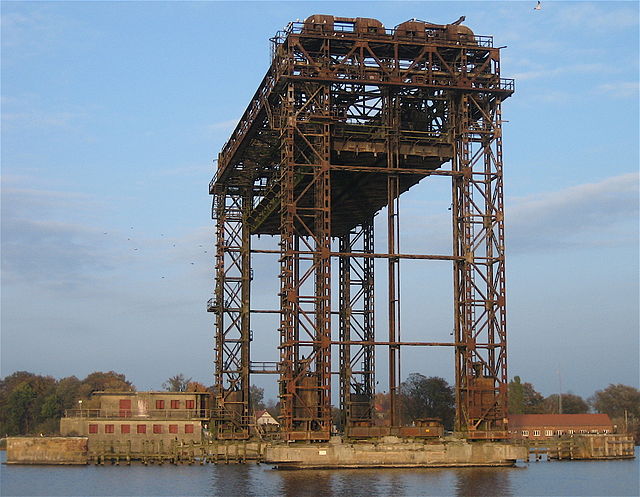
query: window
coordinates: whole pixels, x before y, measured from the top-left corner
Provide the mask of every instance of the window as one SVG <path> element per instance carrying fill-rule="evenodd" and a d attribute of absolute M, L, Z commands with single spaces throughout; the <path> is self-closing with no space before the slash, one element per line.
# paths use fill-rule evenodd
<path fill-rule="evenodd" d="M 169 425 L 169 433 L 173 433 L 177 434 L 178 432 L 178 425 L 172 424 L 173 425 Z"/>
<path fill-rule="evenodd" d="M 165 407 L 164 403 L 165 404 L 164 400 L 156 400 L 156 409 L 164 409 Z"/>
<path fill-rule="evenodd" d="M 137 433 L 140 434 L 145 434 L 146 432 L 146 425 L 144 424 L 141 424 L 137 425 Z"/>
<path fill-rule="evenodd" d="M 186 400 L 185 402 L 186 406 L 185 404 L 186 409 L 194 409 L 195 405 L 195 404 L 194 400 Z"/>
<path fill-rule="evenodd" d="M 607 434 L 611 431 L 609 429 L 605 429 L 604 428 L 603 433 Z"/>
<path fill-rule="evenodd" d="M 119 416 L 122 417 L 129 417 L 132 415 L 131 406 L 131 399 L 120 399 L 119 402 Z"/>
<path fill-rule="evenodd" d="M 587 430 L 581 429 L 580 432 L 582 434 L 586 434 L 587 432 Z"/>
<path fill-rule="evenodd" d="M 162 432 L 162 425 L 154 424 L 153 427 L 153 433 L 156 434 L 161 434 Z"/>
<path fill-rule="evenodd" d="M 533 432 L 533 436 L 540 436 L 540 430 L 534 430 Z"/>
<path fill-rule="evenodd" d="M 114 425 L 112 424 L 106 424 L 105 427 L 105 433 L 114 433 Z"/>
<path fill-rule="evenodd" d="M 130 425 L 126 424 L 127 425 L 123 424 L 120 428 L 121 428 L 121 433 L 124 434 L 129 434 L 130 432 Z"/>
<path fill-rule="evenodd" d="M 573 429 L 569 429 L 568 432 L 571 436 L 572 435 L 574 434 L 574 430 Z"/>
<path fill-rule="evenodd" d="M 180 407 L 180 400 L 171 400 L 171 409 L 179 409 Z"/>
<path fill-rule="evenodd" d="M 523 430 L 522 433 L 523 436 L 529 436 L 529 431 L 527 430 Z"/>
<path fill-rule="evenodd" d="M 98 425 L 96 424 L 89 424 L 89 433 L 92 434 L 97 434 L 98 432 Z"/>
<path fill-rule="evenodd" d="M 194 433 L 194 428 L 193 424 L 186 424 L 185 427 L 185 433 Z"/>
<path fill-rule="evenodd" d="M 557 430 L 556 434 L 559 435 L 559 436 L 564 434 L 564 431 L 562 430 Z"/>
<path fill-rule="evenodd" d="M 553 430 L 546 430 L 545 432 L 545 436 L 552 436 L 553 434 Z"/>

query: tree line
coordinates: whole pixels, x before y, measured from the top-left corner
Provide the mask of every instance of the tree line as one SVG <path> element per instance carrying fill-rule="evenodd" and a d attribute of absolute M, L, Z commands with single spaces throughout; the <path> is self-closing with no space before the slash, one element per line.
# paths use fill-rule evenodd
<path fill-rule="evenodd" d="M 82 380 L 72 376 L 60 379 L 19 371 L 0 380 L 0 435 L 55 434 L 59 429 L 59 421 L 66 409 L 91 409 L 99 407 L 91 395 L 97 391 L 135 391 L 136 387 L 124 375 L 113 371 L 92 373 Z M 606 413 L 620 429 L 628 428 L 640 441 L 640 390 L 626 385 L 610 385 L 586 399 L 572 393 L 554 394 L 545 397 L 537 391 L 531 383 L 522 381 L 517 375 L 509 383 L 509 413 L 514 414 L 556 413 L 575 414 L 591 412 Z M 455 414 L 455 400 L 454 389 L 445 379 L 438 377 L 427 377 L 418 373 L 412 373 L 399 386 L 398 399 L 403 423 L 408 424 L 419 418 L 440 418 L 446 429 L 453 429 Z M 166 380 L 161 386 L 168 391 L 187 391 L 212 392 L 213 388 L 194 381 L 180 373 Z M 252 411 L 267 409 L 276 419 L 279 413 L 279 402 L 272 400 L 264 401 L 264 389 L 251 385 Z M 374 415 L 382 419 L 389 414 L 389 393 L 381 392 L 376 394 L 374 401 Z M 334 421 L 339 427 L 342 422 L 339 410 L 334 409 Z"/>
<path fill-rule="evenodd" d="M 66 409 L 74 409 L 82 405 L 83 409 L 98 408 L 90 394 L 97 391 L 132 391 L 136 388 L 130 381 L 126 380 L 125 375 L 114 372 L 94 372 L 81 380 L 74 376 L 56 379 L 51 376 L 43 376 L 20 370 L 0 380 L 0 435 L 53 434 L 59 432 L 59 421 Z"/>

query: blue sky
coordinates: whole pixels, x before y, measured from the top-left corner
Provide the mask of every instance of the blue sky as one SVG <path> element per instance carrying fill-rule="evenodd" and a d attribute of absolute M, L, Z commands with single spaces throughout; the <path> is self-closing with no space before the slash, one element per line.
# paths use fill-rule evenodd
<path fill-rule="evenodd" d="M 503 46 L 502 76 L 516 78 L 516 94 L 503 105 L 507 246 L 507 291 L 510 376 L 519 375 L 547 395 L 557 390 L 561 375 L 563 388 L 585 396 L 614 382 L 638 386 L 638 133 L 638 4 L 634 2 L 544 2 L 542 11 L 534 11 L 532 2 L 98 2 L 2 2 L 2 296 L 1 375 L 23 369 L 59 377 L 113 369 L 124 373 L 141 389 L 156 388 L 177 371 L 211 385 L 213 318 L 204 309 L 213 287 L 213 235 L 208 184 L 213 172 L 212 163 L 269 66 L 269 38 L 290 21 L 316 13 L 379 18 L 388 28 L 413 17 L 438 23 L 451 22 L 463 14 L 476 34 L 493 35 L 497 46 Z M 451 328 L 451 268 L 447 263 L 403 265 L 403 338 L 446 339 Z M 436 178 L 411 190 L 402 200 L 403 251 L 450 252 L 447 180 Z M 403 371 L 453 378 L 452 351 L 411 351 L 403 355 Z M 276 306 L 277 267 L 267 259 L 256 259 L 256 278 L 266 282 L 253 290 L 257 308 Z M 254 320 L 254 360 L 276 360 L 276 321 Z M 261 378 L 256 380 L 273 398 L 275 385 Z M 382 334 L 386 317 L 379 311 L 377 321 Z M 384 350 L 377 371 L 385 371 Z"/>

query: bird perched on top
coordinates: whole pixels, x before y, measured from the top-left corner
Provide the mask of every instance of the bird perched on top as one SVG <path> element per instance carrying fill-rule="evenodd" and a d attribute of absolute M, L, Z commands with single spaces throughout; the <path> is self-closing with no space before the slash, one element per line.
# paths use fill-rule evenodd
<path fill-rule="evenodd" d="M 538 0 L 536 5 L 533 10 L 541 10 L 542 7 L 541 2 L 542 1 Z"/>

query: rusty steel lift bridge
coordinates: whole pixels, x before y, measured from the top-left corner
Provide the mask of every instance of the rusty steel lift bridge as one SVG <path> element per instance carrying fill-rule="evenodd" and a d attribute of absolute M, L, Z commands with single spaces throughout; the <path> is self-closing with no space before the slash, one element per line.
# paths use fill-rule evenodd
<path fill-rule="evenodd" d="M 498 439 L 506 437 L 507 379 L 501 102 L 514 92 L 514 81 L 500 77 L 500 48 L 494 47 L 492 36 L 477 36 L 459 21 L 444 26 L 411 19 L 390 30 L 374 19 L 313 15 L 301 23 L 291 23 L 272 39 L 272 63 L 238 124 L 219 155 L 217 171 L 208 188 L 213 197 L 212 215 L 216 222 L 215 297 L 208 302 L 208 311 L 215 313 L 215 413 L 211 422 L 216 438 L 241 439 L 250 437 L 250 374 L 270 372 L 279 375 L 282 432 L 284 440 L 328 440 L 331 432 L 331 375 L 339 374 L 339 398 L 347 435 L 374 433 L 373 410 L 376 345 L 388 352 L 391 434 L 400 425 L 398 404 L 400 351 L 403 346 L 442 346 L 455 348 L 456 428 L 470 438 Z M 454 279 L 454 339 L 448 343 L 400 341 L 400 261 L 404 259 L 452 261 Z M 407 254 L 399 252 L 399 196 L 424 178 L 437 175 L 451 177 L 453 244 L 452 255 Z M 251 309 L 252 253 L 273 254 L 279 260 L 280 309 Z M 270 367 L 250 362 L 250 318 L 255 313 L 279 314 L 279 361 Z M 388 299 L 374 306 L 374 262 L 377 258 L 387 260 Z M 374 252 L 374 215 L 386 206 L 386 252 Z M 273 250 L 251 249 L 253 235 L 279 236 Z M 387 313 L 388 329 L 383 340 L 374 334 L 374 311 Z M 332 307 L 332 262 L 338 263 L 338 303 Z M 339 348 L 338 371 L 332 373 L 331 346 Z M 337 333 L 332 333 L 332 320 L 338 320 Z"/>

